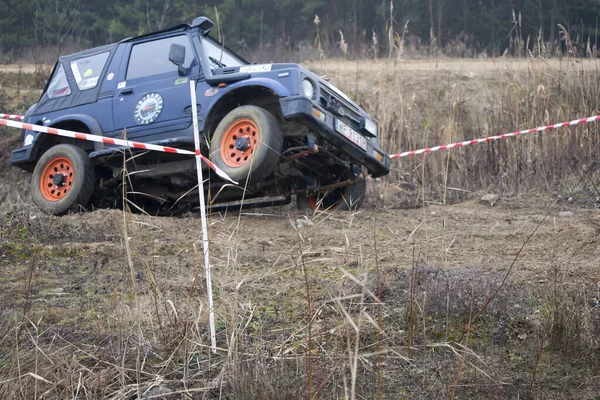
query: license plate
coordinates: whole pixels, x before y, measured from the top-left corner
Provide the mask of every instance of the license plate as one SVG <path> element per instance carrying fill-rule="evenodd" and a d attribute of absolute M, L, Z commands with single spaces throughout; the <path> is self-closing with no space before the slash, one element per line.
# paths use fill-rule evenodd
<path fill-rule="evenodd" d="M 339 119 L 335 119 L 335 123 L 336 131 L 340 133 L 354 143 L 360 147 L 365 151 L 367 150 L 367 139 L 361 135 L 345 123 Z"/>

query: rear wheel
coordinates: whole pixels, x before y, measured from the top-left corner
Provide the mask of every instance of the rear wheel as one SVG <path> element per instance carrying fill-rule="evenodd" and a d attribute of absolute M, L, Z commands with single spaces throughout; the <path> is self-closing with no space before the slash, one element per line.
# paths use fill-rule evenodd
<path fill-rule="evenodd" d="M 269 175 L 275 167 L 280 157 L 283 138 L 276 118 L 269 112 L 259 107 L 253 106 L 241 106 L 230 112 L 218 125 L 211 141 L 211 148 L 210 159 L 234 180 L 243 182 L 248 178 L 254 182 L 260 181 Z"/>
<path fill-rule="evenodd" d="M 360 208 L 364 200 L 366 192 L 366 182 L 363 178 L 363 180 L 350 184 L 344 187 L 337 188 L 325 193 L 319 193 L 307 196 L 305 195 L 297 195 L 297 205 L 299 209 L 307 209 L 327 211 L 345 210 L 355 211 Z"/>
<path fill-rule="evenodd" d="M 93 191 L 95 176 L 93 167 L 86 152 L 76 146 L 65 144 L 60 144 L 51 148 L 38 160 L 33 173 L 31 184 L 33 202 L 39 209 L 46 213 L 56 215 L 63 214 L 79 206 L 85 206 L 88 202 Z"/>

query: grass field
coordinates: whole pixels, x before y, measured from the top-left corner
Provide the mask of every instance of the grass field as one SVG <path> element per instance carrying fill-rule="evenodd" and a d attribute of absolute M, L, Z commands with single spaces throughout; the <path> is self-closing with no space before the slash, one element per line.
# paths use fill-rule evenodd
<path fill-rule="evenodd" d="M 216 398 L 235 399 L 564 398 L 595 399 L 600 389 L 600 204 L 598 156 L 600 133 L 596 124 L 397 161 L 389 178 L 369 181 L 369 197 L 363 212 L 334 214 L 297 212 L 292 206 L 248 212 L 211 215 L 209 228 L 219 352 L 211 354 L 198 214 L 168 219 L 104 209 L 57 218 L 43 215 L 31 205 L 28 193 L 29 175 L 8 165 L 9 150 L 18 146 L 18 133 L 2 130 L 0 241 L 0 398 L 31 399 Z M 392 153 L 596 115 L 600 88 L 595 60 L 409 60 L 403 63 L 326 61 L 306 64 L 361 102 L 380 122 L 382 146 Z M 0 104 L 5 112 L 22 112 L 39 93 L 40 79 L 34 68 L 0 67 Z M 486 192 L 499 195 L 498 199 L 479 201 Z"/>

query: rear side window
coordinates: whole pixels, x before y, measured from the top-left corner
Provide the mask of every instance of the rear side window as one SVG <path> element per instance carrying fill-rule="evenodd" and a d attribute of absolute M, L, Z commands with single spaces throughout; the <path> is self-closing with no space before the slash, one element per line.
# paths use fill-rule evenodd
<path fill-rule="evenodd" d="M 128 80 L 172 72 L 177 72 L 178 68 L 169 59 L 169 52 L 172 44 L 178 44 L 186 47 L 186 55 L 183 67 L 188 68 L 191 66 L 194 59 L 194 55 L 190 44 L 189 39 L 186 35 L 181 35 L 163 39 L 137 44 L 133 46 L 128 66 L 126 79 Z"/>
<path fill-rule="evenodd" d="M 47 94 L 50 99 L 66 96 L 71 94 L 71 89 L 68 83 L 62 63 L 57 70 L 48 87 Z"/>
<path fill-rule="evenodd" d="M 110 52 L 104 52 L 104 53 L 82 58 L 71 62 L 70 64 L 73 75 L 77 83 L 79 90 L 83 91 L 92 89 L 97 86 L 99 79 L 109 56 Z"/>

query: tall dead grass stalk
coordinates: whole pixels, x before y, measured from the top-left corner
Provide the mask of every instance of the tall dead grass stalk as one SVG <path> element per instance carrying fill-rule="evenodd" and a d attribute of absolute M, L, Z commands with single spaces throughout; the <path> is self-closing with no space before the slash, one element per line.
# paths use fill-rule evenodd
<path fill-rule="evenodd" d="M 375 227 L 374 234 L 374 244 L 375 258 L 377 281 L 377 296 L 379 300 L 377 304 L 377 324 L 381 329 L 382 325 L 382 315 L 381 298 L 383 291 L 383 284 L 377 245 L 377 239 L 378 229 Z M 383 355 L 382 346 L 382 332 L 380 328 L 377 332 L 377 399 L 381 400 L 382 392 L 382 359 Z"/>
<path fill-rule="evenodd" d="M 461 355 L 459 367 L 457 372 L 453 387 L 451 398 L 453 400 L 456 398 L 456 392 L 463 373 L 464 368 L 467 355 L 467 351 L 469 344 L 469 337 L 472 325 L 472 314 L 474 299 L 474 286 L 471 286 L 471 294 L 469 306 L 469 314 L 468 321 L 466 329 L 466 336 L 465 345 Z"/>
<path fill-rule="evenodd" d="M 294 227 L 296 231 L 297 242 L 300 253 L 300 259 L 304 280 L 306 294 L 307 316 L 307 320 L 306 359 L 307 387 L 307 398 L 312 400 L 312 377 L 313 373 L 312 368 L 312 358 L 311 354 L 312 348 L 312 323 L 313 319 L 312 298 L 312 293 L 311 293 L 309 273 L 305 260 L 304 250 L 302 244 L 302 239 L 300 235 L 299 226 L 294 221 Z"/>

